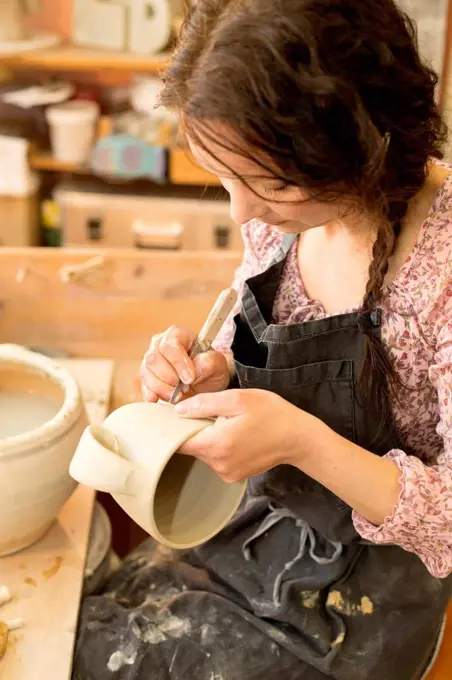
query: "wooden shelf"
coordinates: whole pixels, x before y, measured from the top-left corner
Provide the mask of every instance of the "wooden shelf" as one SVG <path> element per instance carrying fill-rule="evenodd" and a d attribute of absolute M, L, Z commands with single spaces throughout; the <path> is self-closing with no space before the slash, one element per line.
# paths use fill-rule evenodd
<path fill-rule="evenodd" d="M 196 162 L 189 151 L 181 149 L 175 149 L 170 151 L 169 156 L 169 180 L 172 185 L 180 185 L 221 186 L 221 182 L 216 176 L 209 173 L 202 169 Z M 35 170 L 54 172 L 62 172 L 91 174 L 90 168 L 71 163 L 63 162 L 57 160 L 48 152 L 36 152 L 31 154 L 30 159 L 30 167 Z"/>
<path fill-rule="evenodd" d="M 58 161 L 48 152 L 43 152 L 39 153 L 35 153 L 30 156 L 30 167 L 35 170 L 51 171 L 56 172 L 83 172 L 83 168 L 74 163 Z M 86 172 L 89 172 L 88 168 Z"/>
<path fill-rule="evenodd" d="M 1 55 L 0 64 L 15 69 L 36 69 L 62 71 L 87 71 L 91 72 L 100 71 L 127 71 L 156 74 L 162 72 L 169 54 L 164 54 L 157 56 L 150 56 L 127 53 L 122 53 L 84 48 L 70 45 L 65 45 L 54 48 L 27 52 L 14 55 Z"/>

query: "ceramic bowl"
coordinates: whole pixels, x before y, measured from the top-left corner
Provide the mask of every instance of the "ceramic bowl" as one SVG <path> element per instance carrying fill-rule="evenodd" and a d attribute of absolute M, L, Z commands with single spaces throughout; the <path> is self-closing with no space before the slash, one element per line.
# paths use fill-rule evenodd
<path fill-rule="evenodd" d="M 15 345 L 0 345 L 0 556 L 18 551 L 32 544 L 45 534 L 76 486 L 69 474 L 69 465 L 82 433 L 87 425 L 87 419 L 77 383 L 67 371 L 48 358 Z"/>

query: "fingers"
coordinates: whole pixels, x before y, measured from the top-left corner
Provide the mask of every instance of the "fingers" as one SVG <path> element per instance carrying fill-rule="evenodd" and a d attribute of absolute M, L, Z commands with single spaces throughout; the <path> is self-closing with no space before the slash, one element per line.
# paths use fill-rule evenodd
<path fill-rule="evenodd" d="M 144 382 L 143 378 L 142 381 L 142 394 L 144 401 L 154 403 L 158 402 L 159 398 L 160 398 L 158 394 L 149 389 Z"/>
<path fill-rule="evenodd" d="M 196 334 L 189 330 L 177 327 L 172 327 L 163 334 L 154 336 L 142 363 L 140 372 L 143 388 L 143 396 L 146 401 L 156 402 L 160 399 L 166 401 L 170 400 L 174 389 L 180 380 L 192 389 L 186 389 L 179 399 L 181 401 L 198 392 L 213 392 L 226 389 L 230 381 L 230 373 L 226 357 L 222 353 L 211 350 L 201 354 L 193 360 L 189 357 L 189 351 L 196 339 Z"/>
<path fill-rule="evenodd" d="M 218 419 L 213 425 L 206 428 L 185 443 L 178 452 L 187 455 L 193 456 L 204 462 L 218 475 L 227 483 L 235 483 L 241 481 L 245 476 L 233 453 L 233 445 L 230 429 L 229 422 L 224 419 Z"/>
<path fill-rule="evenodd" d="M 171 327 L 162 335 L 159 345 L 160 354 L 172 367 L 175 370 L 177 377 L 181 379 L 184 384 L 190 384 L 195 380 L 196 376 L 194 363 L 189 357 L 188 352 L 197 338 L 195 333 L 187 329 L 183 329 L 176 327 Z"/>
<path fill-rule="evenodd" d="M 161 399 L 168 400 L 168 396 L 174 388 L 178 380 L 177 374 L 166 359 L 161 354 L 159 348 L 162 336 L 158 335 L 153 337 L 150 347 L 143 360 L 140 371 L 140 375 L 142 382 L 142 390 L 143 396 L 146 401 L 155 402 Z"/>
<path fill-rule="evenodd" d="M 201 418 L 215 418 L 222 416 L 227 418 L 241 415 L 244 411 L 251 395 L 251 390 L 230 390 L 228 391 L 200 394 L 176 406 L 177 412 L 184 417 Z"/>
<path fill-rule="evenodd" d="M 178 373 L 167 358 L 162 354 L 161 347 L 164 336 L 159 334 L 151 343 L 151 346 L 145 358 L 145 365 L 149 372 L 153 374 L 157 379 L 169 385 L 176 385 L 179 379 Z"/>
<path fill-rule="evenodd" d="M 171 398 L 172 393 L 180 378 L 186 384 L 190 384 L 195 378 L 195 368 L 192 361 L 189 357 L 187 351 L 195 340 L 195 334 L 189 330 L 172 327 L 163 334 L 154 336 L 142 363 L 140 372 L 143 388 L 143 396 L 145 400 L 155 402 L 161 399 L 167 401 Z"/>

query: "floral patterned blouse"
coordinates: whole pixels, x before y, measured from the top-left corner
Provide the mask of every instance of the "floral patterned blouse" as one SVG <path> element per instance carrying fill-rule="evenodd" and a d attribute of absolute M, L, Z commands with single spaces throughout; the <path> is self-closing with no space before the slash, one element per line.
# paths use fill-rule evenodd
<path fill-rule="evenodd" d="M 421 229 L 413 249 L 393 282 L 385 287 L 381 305 L 383 313 L 382 338 L 404 385 L 399 402 L 393 405 L 394 414 L 404 448 L 389 451 L 386 456 L 395 462 L 402 472 L 400 497 L 392 513 L 381 526 L 376 526 L 354 512 L 353 518 L 356 529 L 362 537 L 375 543 L 392 543 L 417 554 L 435 577 L 446 577 L 452 570 L 452 175 L 449 176 L 439 192 Z M 297 241 L 288 255 L 273 311 L 273 322 L 277 324 L 292 324 L 324 318 L 326 314 L 320 302 L 307 297 L 297 264 Z M 244 259 L 236 274 L 235 285 L 240 297 L 246 279 L 259 273 L 268 267 L 281 244 L 282 234 L 260 221 L 252 220 L 242 228 L 245 247 Z M 232 314 L 215 343 L 216 350 L 226 351 L 230 349 L 234 331 Z"/>

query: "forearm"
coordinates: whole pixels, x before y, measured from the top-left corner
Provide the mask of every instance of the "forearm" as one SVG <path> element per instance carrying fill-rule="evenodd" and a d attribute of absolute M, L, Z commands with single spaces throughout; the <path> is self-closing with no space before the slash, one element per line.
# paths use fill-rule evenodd
<path fill-rule="evenodd" d="M 383 523 L 386 518 L 391 515 L 399 499 L 401 471 L 394 462 L 378 456 L 356 445 L 337 434 L 321 421 L 313 419 L 308 446 L 303 448 L 294 464 L 307 474 L 329 489 L 349 505 L 360 515 L 377 526 Z"/>

